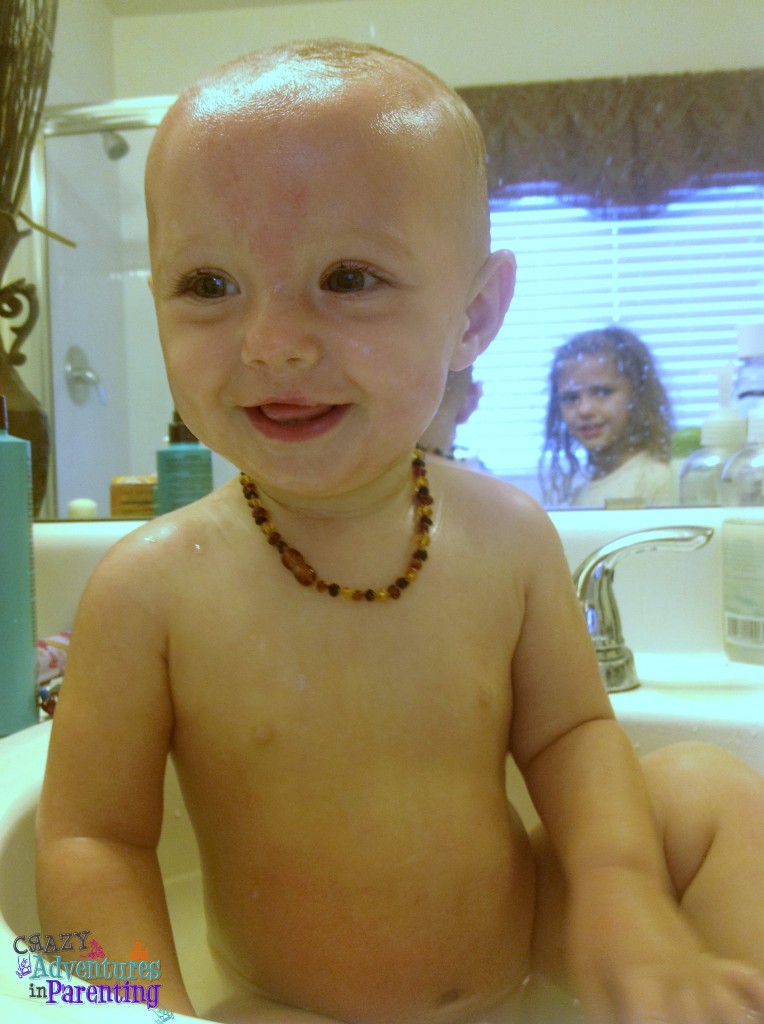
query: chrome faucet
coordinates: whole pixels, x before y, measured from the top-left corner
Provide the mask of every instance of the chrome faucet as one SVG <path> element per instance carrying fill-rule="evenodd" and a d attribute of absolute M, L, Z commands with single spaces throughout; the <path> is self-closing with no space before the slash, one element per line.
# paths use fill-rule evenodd
<path fill-rule="evenodd" d="M 606 544 L 589 555 L 576 570 L 573 577 L 578 599 L 584 613 L 588 629 L 594 643 L 604 685 L 609 692 L 617 692 L 633 689 L 639 686 L 632 652 L 624 641 L 619 613 L 612 586 L 616 564 L 626 555 L 660 549 L 694 550 L 705 545 L 713 535 L 713 529 L 695 526 L 678 526 L 655 528 L 631 533 Z"/>

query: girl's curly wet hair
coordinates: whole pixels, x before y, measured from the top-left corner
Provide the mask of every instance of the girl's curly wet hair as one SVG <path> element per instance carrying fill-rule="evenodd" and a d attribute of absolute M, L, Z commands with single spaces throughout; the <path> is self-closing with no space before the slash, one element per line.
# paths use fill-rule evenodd
<path fill-rule="evenodd" d="M 645 451 L 658 461 L 668 462 L 671 456 L 671 440 L 674 427 L 670 401 L 658 374 L 652 353 L 635 334 L 622 328 L 612 326 L 580 333 L 572 338 L 555 352 L 549 374 L 549 399 L 546 418 L 545 441 L 539 466 L 539 474 L 545 505 L 568 504 L 572 498 L 574 478 L 582 471 L 592 474 L 596 468 L 596 453 L 587 453 L 584 465 L 579 459 L 580 445 L 568 430 L 561 413 L 558 386 L 558 377 L 563 364 L 571 360 L 593 355 L 612 358 L 618 372 L 628 378 L 632 393 L 628 428 L 630 449 L 635 452 Z"/>

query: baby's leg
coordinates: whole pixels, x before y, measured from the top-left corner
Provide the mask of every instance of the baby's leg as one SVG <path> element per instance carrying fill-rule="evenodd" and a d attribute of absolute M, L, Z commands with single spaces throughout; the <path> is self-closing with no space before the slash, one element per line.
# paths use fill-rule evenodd
<path fill-rule="evenodd" d="M 764 779 L 727 752 L 703 743 L 678 744 L 645 757 L 642 762 L 664 842 L 667 864 L 681 909 L 709 948 L 723 958 L 742 960 L 764 972 Z"/>
<path fill-rule="evenodd" d="M 679 910 L 707 950 L 716 956 L 721 982 L 740 993 L 740 1004 L 764 1008 L 764 980 L 730 961 L 764 970 L 764 779 L 728 753 L 704 744 L 680 744 L 649 755 L 642 762 L 663 842 L 668 870 Z M 531 836 L 537 867 L 537 899 L 533 956 L 534 970 L 561 984 L 569 985 L 564 945 L 566 892 L 562 872 L 542 827 Z M 614 957 L 623 963 L 623 949 L 614 943 Z M 630 923 L 623 921 L 626 937 Z"/>

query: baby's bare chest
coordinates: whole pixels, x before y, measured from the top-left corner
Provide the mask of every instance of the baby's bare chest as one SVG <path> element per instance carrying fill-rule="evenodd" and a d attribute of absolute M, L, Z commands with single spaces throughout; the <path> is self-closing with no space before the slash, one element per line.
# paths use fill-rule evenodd
<path fill-rule="evenodd" d="M 250 751 L 253 759 L 288 755 L 291 749 L 316 750 L 323 760 L 347 756 L 416 758 L 426 748 L 430 757 L 451 757 L 456 750 L 504 754 L 511 720 L 511 627 L 501 630 L 485 616 L 462 616 L 460 622 L 440 608 L 406 616 L 403 600 L 396 608 L 359 607 L 337 608 L 330 599 L 312 592 L 311 614 L 272 615 L 268 609 L 228 609 L 213 622 L 197 622 L 185 631 L 182 642 L 171 644 L 170 671 L 178 730 L 190 740 L 207 743 L 220 731 Z"/>

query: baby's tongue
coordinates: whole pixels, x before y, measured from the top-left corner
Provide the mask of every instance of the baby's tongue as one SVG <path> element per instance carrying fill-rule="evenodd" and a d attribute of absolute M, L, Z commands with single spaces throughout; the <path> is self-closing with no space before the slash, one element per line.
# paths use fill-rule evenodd
<path fill-rule="evenodd" d="M 294 422 L 303 422 L 318 418 L 331 410 L 334 406 L 328 405 L 298 405 L 286 403 L 273 403 L 260 407 L 264 416 L 273 421 L 281 423 Z"/>

